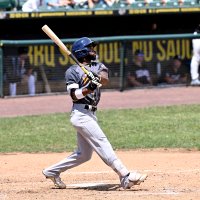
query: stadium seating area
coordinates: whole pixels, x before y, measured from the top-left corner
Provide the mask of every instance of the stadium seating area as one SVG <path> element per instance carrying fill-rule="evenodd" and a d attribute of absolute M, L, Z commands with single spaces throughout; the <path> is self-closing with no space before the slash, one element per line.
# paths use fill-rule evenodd
<path fill-rule="evenodd" d="M 16 1 L 18 0 L 0 0 L 0 10 L 5 10 L 9 11 L 12 10 L 17 7 L 18 2 Z"/>
<path fill-rule="evenodd" d="M 112 6 L 108 6 L 105 2 L 105 4 L 94 4 L 94 10 L 122 9 L 131 8 L 129 9 L 146 8 L 156 8 L 160 7 L 164 8 L 169 7 L 173 8 L 180 7 L 188 7 L 199 6 L 199 0 L 130 0 L 132 1 L 126 0 L 117 0 Z M 21 11 L 22 5 L 28 0 L 0 0 L 0 10 L 11 11 L 17 10 Z M 83 4 L 75 5 L 73 8 L 69 6 L 65 7 L 53 7 L 48 5 L 44 5 L 39 7 L 39 11 L 58 11 L 79 10 L 88 10 L 90 9 L 87 3 Z"/>

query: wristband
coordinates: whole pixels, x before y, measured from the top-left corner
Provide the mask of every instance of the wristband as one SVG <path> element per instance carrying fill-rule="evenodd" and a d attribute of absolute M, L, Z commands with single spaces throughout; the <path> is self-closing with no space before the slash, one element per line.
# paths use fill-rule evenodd
<path fill-rule="evenodd" d="M 77 99 L 81 99 L 85 97 L 82 93 L 82 89 L 76 89 L 75 91 L 75 95 Z"/>

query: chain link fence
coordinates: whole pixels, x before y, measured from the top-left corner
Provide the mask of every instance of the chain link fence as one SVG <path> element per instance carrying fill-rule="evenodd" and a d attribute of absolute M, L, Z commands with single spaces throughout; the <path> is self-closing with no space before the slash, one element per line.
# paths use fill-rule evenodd
<path fill-rule="evenodd" d="M 103 63 L 109 70 L 109 84 L 102 87 L 102 89 L 113 89 L 122 91 L 127 89 L 146 88 L 180 86 L 187 86 L 190 82 L 190 62 L 193 54 L 192 45 L 192 39 L 199 36 L 191 34 L 181 34 L 177 35 L 132 36 L 100 38 L 90 38 L 93 40 L 99 40 L 99 44 L 96 48 L 98 57 L 98 61 Z M 59 47 L 50 40 L 38 41 L 1 41 L 2 58 L 0 61 L 0 67 L 1 83 L 0 85 L 2 97 L 25 95 L 35 95 L 61 93 L 66 93 L 65 78 L 65 72 L 74 62 L 71 58 L 64 53 Z M 172 76 L 175 81 L 173 84 L 168 84 L 165 78 L 167 73 L 172 74 L 176 59 L 180 65 L 179 69 L 175 71 L 174 75 Z M 64 44 L 71 50 L 72 45 L 75 39 L 63 40 Z M 26 58 L 22 64 L 20 57 Z"/>

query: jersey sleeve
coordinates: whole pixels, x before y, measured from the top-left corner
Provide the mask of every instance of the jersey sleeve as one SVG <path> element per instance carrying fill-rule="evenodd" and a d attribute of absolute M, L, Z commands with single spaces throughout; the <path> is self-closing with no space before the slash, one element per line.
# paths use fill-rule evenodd
<path fill-rule="evenodd" d="M 108 68 L 106 67 L 105 66 L 103 63 L 99 63 L 98 75 L 101 71 L 104 71 L 108 73 Z"/>
<path fill-rule="evenodd" d="M 68 86 L 74 84 L 79 84 L 80 80 L 78 73 L 73 69 L 69 68 L 65 73 L 66 86 Z"/>

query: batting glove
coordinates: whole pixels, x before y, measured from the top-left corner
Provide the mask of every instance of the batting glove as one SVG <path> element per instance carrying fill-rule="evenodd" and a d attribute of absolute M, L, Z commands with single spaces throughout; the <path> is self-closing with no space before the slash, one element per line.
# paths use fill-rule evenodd
<path fill-rule="evenodd" d="M 87 74 L 87 76 L 90 80 L 94 80 L 96 77 L 98 80 L 98 75 L 95 73 L 91 71 L 90 70 Z"/>
<path fill-rule="evenodd" d="M 98 78 L 97 77 L 95 78 L 92 80 L 91 80 L 89 85 L 88 88 L 89 89 L 93 91 L 98 87 L 102 86 L 101 85 Z"/>

